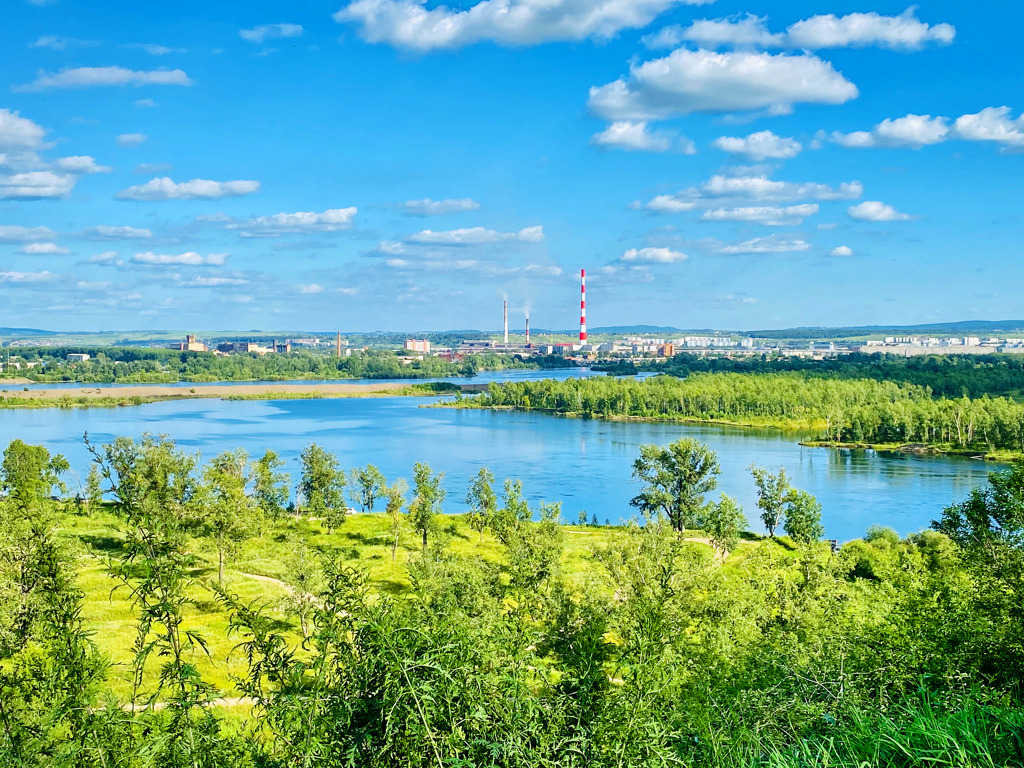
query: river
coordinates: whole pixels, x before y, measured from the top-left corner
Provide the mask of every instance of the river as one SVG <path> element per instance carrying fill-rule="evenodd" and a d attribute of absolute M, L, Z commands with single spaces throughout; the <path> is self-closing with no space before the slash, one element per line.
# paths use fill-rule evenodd
<path fill-rule="evenodd" d="M 390 478 L 411 476 L 413 462 L 424 461 L 445 474 L 447 512 L 463 511 L 467 483 L 481 466 L 488 466 L 500 480 L 508 477 L 521 479 L 530 502 L 563 501 L 563 518 L 574 522 L 582 509 L 602 522 L 620 523 L 635 514 L 628 501 L 639 489 L 629 474 L 641 443 L 666 444 L 681 437 L 696 437 L 718 452 L 721 464 L 720 490 L 739 498 L 755 530 L 760 530 L 754 486 L 747 468 L 752 462 L 772 468 L 785 466 L 795 485 L 816 495 L 822 504 L 827 536 L 845 541 L 860 536 L 873 524 L 889 526 L 904 534 L 925 528 L 946 506 L 965 497 L 972 487 L 983 485 L 994 465 L 962 458 L 882 455 L 871 452 L 800 447 L 797 435 L 765 430 L 684 425 L 567 419 L 531 413 L 423 408 L 423 398 L 341 399 L 260 401 L 188 400 L 160 402 L 137 407 L 58 409 L 10 409 L 0 411 L 0 447 L 15 438 L 41 444 L 68 457 L 74 473 L 68 485 L 75 490 L 87 472 L 89 457 L 81 439 L 84 432 L 100 443 L 119 435 L 137 436 L 144 432 L 167 433 L 182 446 L 208 456 L 240 446 L 255 456 L 270 448 L 284 456 L 294 480 L 298 478 L 297 456 L 305 445 L 314 441 L 336 454 L 345 468 L 373 462 Z M 505 372 L 504 379 L 539 376 L 537 371 Z"/>

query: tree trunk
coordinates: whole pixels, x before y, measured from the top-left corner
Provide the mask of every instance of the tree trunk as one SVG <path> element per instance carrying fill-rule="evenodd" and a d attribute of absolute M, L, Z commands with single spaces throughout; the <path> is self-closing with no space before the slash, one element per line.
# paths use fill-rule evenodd
<path fill-rule="evenodd" d="M 427 547 L 427 539 L 428 535 L 426 527 L 422 532 L 422 544 L 423 552 L 426 553 Z"/>
<path fill-rule="evenodd" d="M 218 551 L 218 583 L 221 587 L 223 584 L 224 555 L 223 550 Z"/>

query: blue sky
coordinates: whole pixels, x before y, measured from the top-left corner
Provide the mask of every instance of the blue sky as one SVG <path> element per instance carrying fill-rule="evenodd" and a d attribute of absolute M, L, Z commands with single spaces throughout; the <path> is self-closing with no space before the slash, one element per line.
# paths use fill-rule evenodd
<path fill-rule="evenodd" d="M 535 327 L 570 328 L 577 317 L 578 269 L 588 269 L 590 326 L 639 323 L 735 329 L 1022 318 L 1021 256 L 1024 82 L 1018 44 L 1024 8 L 1019 2 L 770 2 L 766 0 L 469 0 L 444 5 L 407 0 L 283 3 L 8 0 L 0 30 L 0 325 L 70 330 L 180 328 L 398 330 L 499 327 L 502 296 L 508 296 L 515 327 L 528 307 Z"/>

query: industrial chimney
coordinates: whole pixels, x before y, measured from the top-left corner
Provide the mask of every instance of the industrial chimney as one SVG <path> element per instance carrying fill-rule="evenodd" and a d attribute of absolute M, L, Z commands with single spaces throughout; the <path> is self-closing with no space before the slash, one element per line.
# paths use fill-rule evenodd
<path fill-rule="evenodd" d="M 509 343 L 508 322 L 508 304 L 507 299 L 504 302 L 504 327 L 503 344 L 507 347 Z"/>
<path fill-rule="evenodd" d="M 581 272 L 581 307 L 580 330 L 579 340 L 581 345 L 587 345 L 586 311 L 585 280 L 585 268 Z"/>
<path fill-rule="evenodd" d="M 529 313 L 527 310 L 525 321 L 526 325 L 525 332 L 525 346 L 530 347 L 530 326 Z"/>

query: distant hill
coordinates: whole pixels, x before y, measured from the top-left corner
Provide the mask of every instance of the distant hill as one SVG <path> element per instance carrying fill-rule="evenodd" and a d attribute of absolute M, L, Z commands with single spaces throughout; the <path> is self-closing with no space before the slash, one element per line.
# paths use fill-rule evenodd
<path fill-rule="evenodd" d="M 894 326 L 814 327 L 805 327 L 786 329 L 752 330 L 746 333 L 753 337 L 773 339 L 841 339 L 877 335 L 913 335 L 958 336 L 969 334 L 1003 334 L 1024 330 L 1024 320 L 986 321 L 973 320 L 900 326 Z"/>
<path fill-rule="evenodd" d="M 39 329 L 23 328 L 18 328 L 0 327 L 0 336 L 16 336 L 20 337 L 33 336 L 52 336 L 59 335 L 55 332 Z"/>

